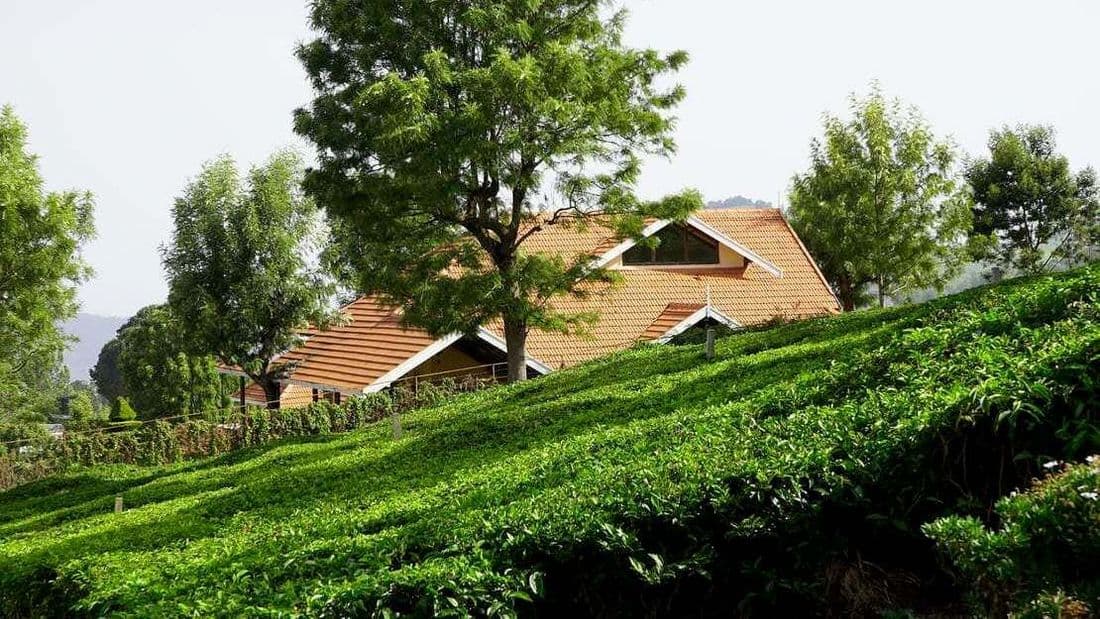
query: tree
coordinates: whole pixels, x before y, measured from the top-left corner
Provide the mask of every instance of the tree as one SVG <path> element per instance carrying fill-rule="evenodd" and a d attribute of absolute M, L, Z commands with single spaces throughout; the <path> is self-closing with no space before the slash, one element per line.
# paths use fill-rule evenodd
<path fill-rule="evenodd" d="M 127 325 L 123 325 L 116 333 L 116 337 L 108 341 L 101 349 L 95 365 L 89 372 L 90 377 L 95 385 L 97 391 L 106 402 L 112 402 L 117 398 L 126 394 L 122 376 L 119 366 L 119 356 L 121 348 L 121 343 L 117 335 Z"/>
<path fill-rule="evenodd" d="M 876 84 L 867 98 L 851 97 L 852 119 L 845 121 L 826 114 L 824 139 L 811 141 L 811 167 L 807 173 L 794 176 L 790 199 L 790 221 L 821 267 L 845 310 L 852 310 L 865 298 L 867 285 L 874 284 L 880 307 L 888 296 L 930 286 L 941 288 L 961 268 L 967 257 L 966 236 L 971 224 L 970 200 L 964 185 L 957 182 L 953 171 L 957 155 L 951 143 L 937 140 L 915 108 L 904 109 L 899 101 L 886 99 Z"/>
<path fill-rule="evenodd" d="M 25 396 L 46 377 L 52 377 L 61 364 L 60 356 L 68 341 L 57 325 L 77 312 L 76 287 L 91 274 L 80 254 L 81 246 L 95 234 L 92 219 L 93 202 L 90 194 L 72 191 L 47 193 L 38 170 L 37 158 L 26 150 L 27 130 L 9 105 L 0 109 L 0 418 L 22 414 L 19 408 L 27 404 Z"/>
<path fill-rule="evenodd" d="M 109 419 L 114 422 L 124 422 L 136 420 L 138 416 L 136 412 L 131 406 L 126 397 L 119 397 L 113 401 Z"/>
<path fill-rule="evenodd" d="M 682 51 L 666 55 L 625 47 L 621 38 L 625 16 L 621 10 L 606 18 L 602 0 L 367 0 L 360 2 L 320 0 L 312 4 L 311 20 L 320 37 L 297 50 L 317 93 L 310 108 L 296 111 L 296 130 L 317 145 L 319 165 L 307 173 L 307 188 L 327 210 L 333 231 L 333 260 L 362 292 L 372 292 L 403 308 L 403 320 L 435 333 L 470 332 L 489 321 L 501 320 L 511 381 L 526 378 L 526 338 L 530 328 L 566 331 L 583 327 L 590 316 L 555 312 L 549 300 L 560 295 L 583 295 L 588 282 L 609 280 L 608 274 L 591 266 L 589 256 L 553 257 L 522 251 L 530 234 L 549 226 L 584 226 L 598 220 L 624 236 L 638 236 L 646 216 L 681 219 L 703 205 L 698 193 L 690 191 L 648 203 L 633 195 L 643 154 L 669 155 L 674 149 L 670 111 L 684 96 L 683 88 L 658 86 L 688 60 Z"/>
<path fill-rule="evenodd" d="M 1022 125 L 1014 129 L 1006 127 L 992 131 L 989 141 L 990 156 L 969 161 L 965 175 L 973 190 L 975 200 L 974 235 L 985 235 L 991 241 L 982 257 L 996 264 L 999 270 L 1013 269 L 1026 273 L 1046 272 L 1058 264 L 1069 265 L 1083 261 L 1100 243 L 1100 192 L 1095 171 L 1089 167 L 1074 175 L 1066 157 L 1056 153 L 1055 132 L 1051 127 Z"/>
<path fill-rule="evenodd" d="M 218 372 L 215 359 L 209 355 L 188 354 L 182 329 L 168 306 L 152 305 L 142 309 L 118 330 L 118 370 L 124 386 L 123 391 L 131 403 L 145 418 L 202 413 L 222 406 L 227 395 L 226 382 Z"/>
<path fill-rule="evenodd" d="M 80 429 L 88 427 L 96 417 L 96 409 L 90 392 L 86 390 L 78 390 L 67 399 L 66 407 L 69 419 L 66 423 L 66 427 L 74 429 Z"/>
<path fill-rule="evenodd" d="M 299 343 L 299 331 L 310 323 L 322 326 L 332 319 L 326 305 L 333 288 L 317 269 L 310 268 L 306 260 L 314 249 L 318 218 L 315 206 L 301 191 L 301 166 L 299 158 L 289 151 L 273 155 L 264 165 L 252 168 L 243 184 L 234 161 L 226 155 L 208 164 L 175 202 L 173 213 L 175 228 L 171 244 L 163 250 L 163 261 L 169 277 L 169 303 L 193 354 L 211 354 L 224 364 L 239 368 L 264 389 L 270 408 L 278 407 L 279 383 L 292 368 L 274 361 L 276 356 Z"/>

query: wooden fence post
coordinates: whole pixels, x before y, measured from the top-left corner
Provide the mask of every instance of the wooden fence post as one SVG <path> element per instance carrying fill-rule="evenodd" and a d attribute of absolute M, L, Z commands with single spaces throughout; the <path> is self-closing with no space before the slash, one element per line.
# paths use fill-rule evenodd
<path fill-rule="evenodd" d="M 397 440 L 402 437 L 402 430 L 400 416 L 399 407 L 395 406 L 393 407 L 392 418 L 394 439 Z"/>

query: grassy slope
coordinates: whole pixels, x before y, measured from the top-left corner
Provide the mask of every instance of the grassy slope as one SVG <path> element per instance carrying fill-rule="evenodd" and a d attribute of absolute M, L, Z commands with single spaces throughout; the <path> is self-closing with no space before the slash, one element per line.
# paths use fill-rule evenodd
<path fill-rule="evenodd" d="M 854 314 L 733 336 L 718 342 L 718 361 L 705 363 L 700 347 L 644 347 L 526 384 L 475 394 L 405 417 L 405 438 L 394 442 L 388 424 L 345 435 L 281 443 L 203 461 L 158 468 L 103 466 L 0 493 L 0 611 L 52 613 L 71 604 L 93 612 L 212 615 L 370 612 L 379 604 L 406 611 L 481 611 L 540 608 L 632 609 L 658 612 L 741 603 L 745 609 L 790 608 L 826 599 L 859 605 L 832 586 L 855 555 L 865 559 L 879 548 L 906 558 L 879 557 L 883 585 L 904 590 L 902 574 L 929 571 L 932 554 L 918 526 L 951 510 L 977 509 L 1034 471 L 1023 453 L 1065 456 L 1063 441 L 1041 420 L 1083 397 L 1080 376 L 1094 373 L 1100 333 L 1097 312 L 1100 267 L 1068 275 L 980 290 L 919 306 Z M 115 494 L 124 496 L 128 511 L 110 514 Z M 1000 467 L 994 488 L 981 472 Z M 980 451 L 985 444 L 1003 450 L 997 458 Z M 934 581 L 914 597 L 933 597 Z M 994 430 L 993 418 L 1015 426 Z"/>

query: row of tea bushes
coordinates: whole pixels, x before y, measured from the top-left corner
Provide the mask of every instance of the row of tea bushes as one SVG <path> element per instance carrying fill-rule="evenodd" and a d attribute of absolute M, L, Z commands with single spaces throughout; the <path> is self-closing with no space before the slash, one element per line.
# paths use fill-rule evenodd
<path fill-rule="evenodd" d="M 1065 274 L 1009 282 L 916 306 L 844 315 L 731 336 L 718 342 L 713 362 L 699 346 L 640 347 L 526 383 L 468 395 L 403 415 L 405 435 L 395 441 L 388 423 L 370 424 L 356 432 L 285 441 L 230 457 L 157 467 L 97 466 L 10 490 L 0 502 L 0 616 L 427 616 L 957 616 L 967 614 L 965 563 L 945 562 L 923 526 L 953 515 L 975 518 L 997 532 L 993 508 L 999 499 L 1044 473 L 1049 460 L 1080 461 L 1100 447 L 1100 265 Z M 1043 591 L 1081 596 L 1096 575 L 1053 574 Z M 1049 535 L 1091 552 L 1081 536 L 1057 525 Z M 124 496 L 127 510 L 112 513 L 113 496 Z M 975 612 L 987 604 L 978 588 Z"/>
<path fill-rule="evenodd" d="M 253 406 L 243 413 L 236 411 L 210 413 L 204 418 L 192 418 L 176 423 L 168 421 L 129 422 L 128 427 L 114 427 L 93 431 L 69 433 L 60 439 L 48 439 L 29 445 L 25 450 L 12 450 L 0 456 L 0 491 L 75 467 L 116 464 L 161 465 L 199 457 L 212 456 L 285 438 L 344 432 L 363 427 L 391 415 L 434 404 L 460 390 L 460 386 L 448 381 L 419 384 L 416 390 L 399 389 L 349 398 L 340 406 L 323 401 L 303 407 L 272 410 Z"/>

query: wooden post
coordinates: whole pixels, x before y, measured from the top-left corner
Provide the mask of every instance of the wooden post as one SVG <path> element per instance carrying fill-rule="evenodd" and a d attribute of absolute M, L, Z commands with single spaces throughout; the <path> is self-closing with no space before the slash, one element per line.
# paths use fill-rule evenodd
<path fill-rule="evenodd" d="M 708 361 L 714 359 L 715 355 L 715 348 L 716 332 L 713 327 L 708 327 L 706 331 L 706 358 Z"/>
<path fill-rule="evenodd" d="M 121 513 L 123 510 L 123 498 L 120 496 L 115 496 L 114 511 L 116 513 Z"/>

